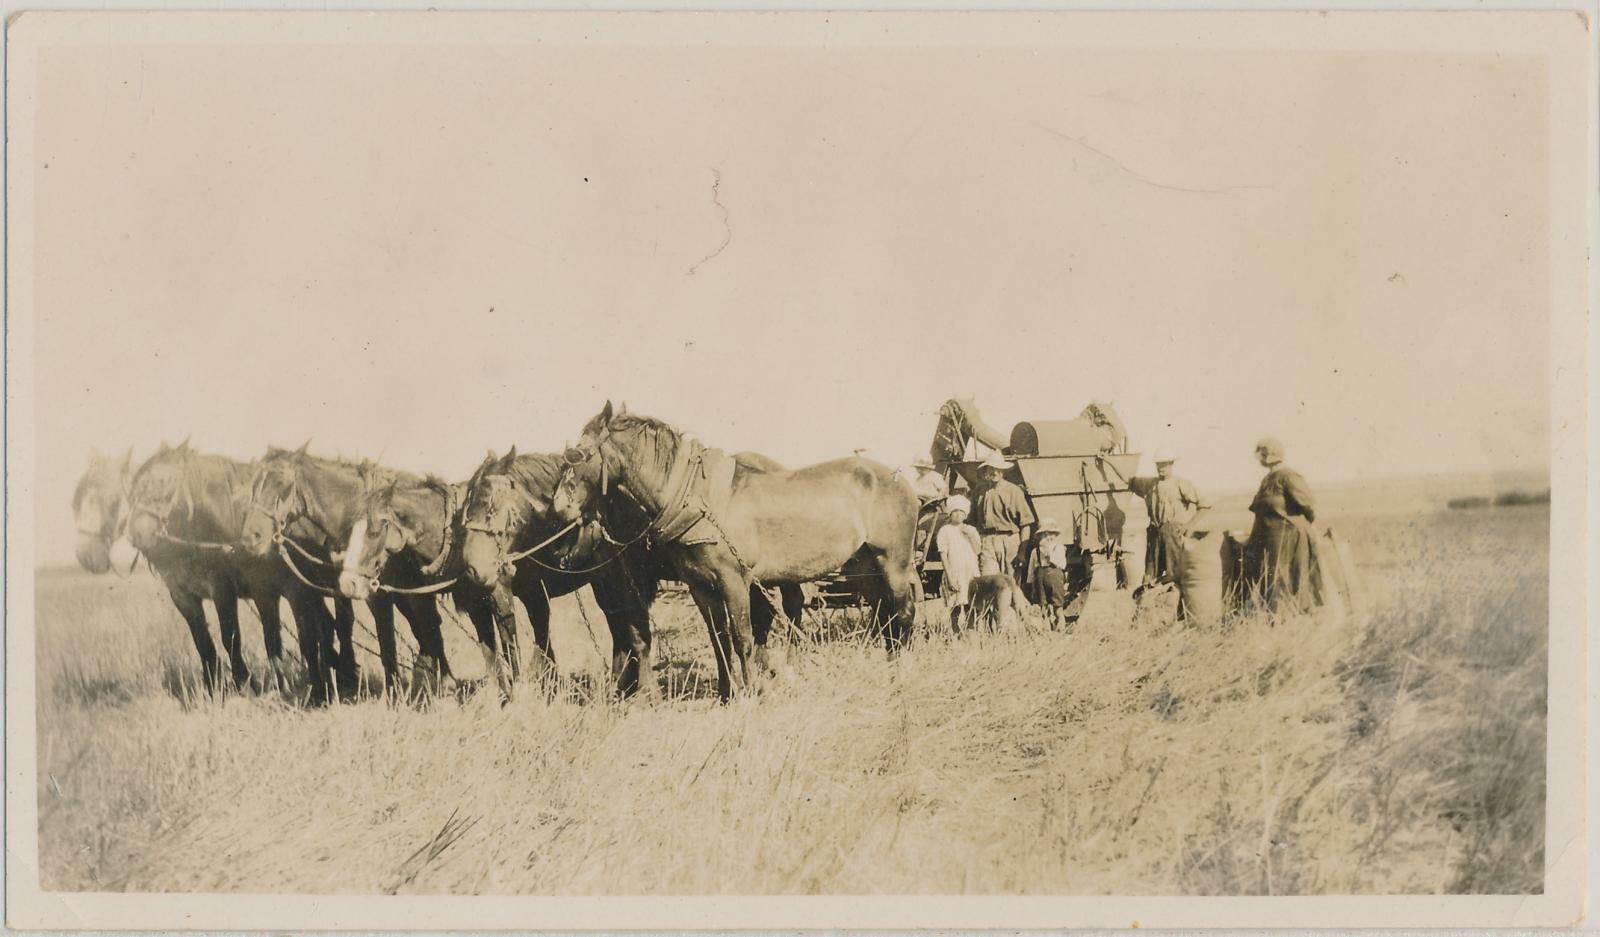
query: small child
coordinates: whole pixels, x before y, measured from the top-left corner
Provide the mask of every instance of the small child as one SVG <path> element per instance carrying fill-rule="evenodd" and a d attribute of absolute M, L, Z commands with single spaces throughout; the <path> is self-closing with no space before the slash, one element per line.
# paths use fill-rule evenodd
<path fill-rule="evenodd" d="M 1058 525 L 1052 519 L 1046 518 L 1039 523 L 1035 557 L 1035 600 L 1044 608 L 1054 630 L 1060 626 L 1069 600 L 1067 577 L 1067 550 Z"/>
<path fill-rule="evenodd" d="M 947 519 L 936 535 L 935 541 L 943 567 L 941 594 L 949 611 L 952 630 L 958 633 L 971 597 L 972 580 L 978 576 L 980 542 L 977 530 L 965 522 L 970 509 L 970 501 L 962 495 L 952 495 L 946 499 Z"/>

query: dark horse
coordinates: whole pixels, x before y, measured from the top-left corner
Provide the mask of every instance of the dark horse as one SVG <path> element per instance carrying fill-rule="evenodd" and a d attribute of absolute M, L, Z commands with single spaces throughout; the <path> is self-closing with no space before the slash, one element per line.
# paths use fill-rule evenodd
<path fill-rule="evenodd" d="M 258 557 L 277 553 L 298 580 L 318 591 L 339 597 L 337 576 L 343 549 L 363 509 L 363 482 L 357 464 L 315 457 L 307 453 L 308 444 L 297 450 L 268 449 L 252 486 L 242 537 L 243 546 Z M 425 694 L 450 675 L 441 636 L 441 615 L 433 596 L 377 593 L 366 600 L 375 625 L 387 693 L 398 693 L 398 662 L 393 616 L 397 607 L 407 619 L 418 644 L 413 691 Z M 353 622 L 341 615 L 336 622 L 345 650 L 353 650 L 350 633 Z M 330 657 L 311 669 L 324 675 L 332 661 Z M 338 666 L 353 671 L 355 664 L 352 652 Z M 324 656 L 332 651 L 326 639 L 321 646 Z"/>
<path fill-rule="evenodd" d="M 914 613 L 913 539 L 919 504 L 910 487 L 896 480 L 888 467 L 860 458 L 840 459 L 792 471 L 738 472 L 734 460 L 656 419 L 614 411 L 610 403 L 584 427 L 579 442 L 565 454 L 570 468 L 563 473 L 554 502 L 555 512 L 569 520 L 604 514 L 611 524 L 621 511 L 644 525 L 637 534 L 666 556 L 691 592 L 708 626 L 719 669 L 719 695 L 727 700 L 737 687 L 753 686 L 759 671 L 769 671 L 764 638 L 752 635 L 751 586 L 760 584 L 801 583 L 821 578 L 842 567 L 861 582 L 891 655 L 909 639 Z"/>
<path fill-rule="evenodd" d="M 641 545 L 606 539 L 602 524 L 566 522 L 552 511 L 552 501 L 564 466 L 562 457 L 551 455 L 516 455 L 515 447 L 503 458 L 490 453 L 469 482 L 465 505 L 463 557 L 467 574 L 479 583 L 491 583 L 513 569 L 516 576 L 537 576 L 552 597 L 566 594 L 588 582 L 612 632 L 612 677 L 620 695 L 660 696 L 660 687 L 653 674 L 650 610 L 661 579 L 674 577 L 673 567 Z M 771 602 L 752 585 L 751 610 L 754 633 L 765 636 L 775 615 Z M 798 624 L 805 598 L 798 584 L 780 584 L 784 612 L 789 621 Z M 752 452 L 734 455 L 739 472 L 784 471 L 783 465 Z M 540 619 L 529 609 L 536 637 L 543 643 L 548 627 L 548 609 Z"/>
<path fill-rule="evenodd" d="M 480 586 L 462 575 L 459 546 L 462 531 L 460 508 L 466 485 L 454 485 L 432 477 L 424 478 L 363 466 L 363 509 L 351 529 L 339 579 L 341 593 L 359 600 L 384 592 L 426 595 L 448 592 L 455 606 L 472 620 L 489 675 L 497 683 L 503 700 L 509 700 L 520 665 L 511 590 L 499 583 L 491 587 Z M 551 661 L 540 660 L 540 678 L 553 677 Z M 515 595 L 526 604 L 544 599 L 522 591 Z"/>
<path fill-rule="evenodd" d="M 549 635 L 549 598 L 569 594 L 589 584 L 612 635 L 612 674 L 618 690 L 624 697 L 639 692 L 648 697 L 660 695 L 651 664 L 650 606 L 657 592 L 658 578 L 643 550 L 625 551 L 618 545 L 605 542 L 597 525 L 566 524 L 551 512 L 551 499 L 564 464 L 560 455 L 517 454 L 514 447 L 502 458 L 490 452 L 468 483 L 464 499 L 462 557 L 465 577 L 479 587 L 520 596 L 528 612 L 540 665 L 553 667 L 554 657 Z"/>
<path fill-rule="evenodd" d="M 101 574 L 111 570 L 111 547 L 122 532 L 122 526 L 126 518 L 127 496 L 132 470 L 132 449 L 121 459 L 105 457 L 91 449 L 89 466 L 75 488 L 72 507 L 77 536 L 76 557 L 81 567 L 90 573 Z"/>
<path fill-rule="evenodd" d="M 238 620 L 238 601 L 253 600 L 263 627 L 265 645 L 274 680 L 283 686 L 280 598 L 288 598 L 296 621 L 302 652 L 311 658 L 321 637 L 332 627 L 331 617 L 320 596 L 296 582 L 278 559 L 254 557 L 232 547 L 240 538 L 254 466 L 222 457 L 193 452 L 186 441 L 175 449 L 164 444 L 133 476 L 129 489 L 128 537 L 166 584 L 171 598 L 189 627 L 210 689 L 221 688 L 221 668 L 204 613 L 203 599 L 212 599 L 235 683 L 244 688 L 250 676 L 243 657 Z M 327 699 L 313 695 L 314 704 Z"/>

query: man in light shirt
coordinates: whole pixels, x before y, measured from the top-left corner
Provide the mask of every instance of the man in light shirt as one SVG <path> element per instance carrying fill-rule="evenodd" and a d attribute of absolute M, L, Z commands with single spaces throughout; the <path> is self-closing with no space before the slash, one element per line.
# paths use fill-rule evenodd
<path fill-rule="evenodd" d="M 1176 476 L 1174 469 L 1176 458 L 1169 450 L 1158 450 L 1155 457 L 1157 477 L 1136 477 L 1130 480 L 1130 489 L 1144 499 L 1149 517 L 1144 581 L 1136 594 L 1157 585 L 1175 582 L 1182 562 L 1184 543 L 1190 525 L 1210 507 L 1190 481 Z"/>

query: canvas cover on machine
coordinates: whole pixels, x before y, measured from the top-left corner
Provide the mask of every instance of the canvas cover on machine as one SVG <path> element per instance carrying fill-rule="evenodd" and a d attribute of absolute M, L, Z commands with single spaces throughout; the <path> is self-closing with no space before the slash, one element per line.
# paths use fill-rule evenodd
<path fill-rule="evenodd" d="M 1125 448 L 1126 432 L 1120 417 L 1109 404 L 1090 402 L 1076 419 L 1068 420 L 1031 421 L 1019 423 L 1013 429 L 1010 440 L 1010 448 L 1015 455 L 1084 455 L 1115 452 Z"/>

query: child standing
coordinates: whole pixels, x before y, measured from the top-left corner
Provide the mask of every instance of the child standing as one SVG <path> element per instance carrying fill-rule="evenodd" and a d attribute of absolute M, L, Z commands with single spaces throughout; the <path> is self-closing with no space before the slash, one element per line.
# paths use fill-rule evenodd
<path fill-rule="evenodd" d="M 971 506 L 969 500 L 961 495 L 952 495 L 946 501 L 947 520 L 936 535 L 935 541 L 943 567 L 941 594 L 949 611 L 952 630 L 958 632 L 971 597 L 971 584 L 979 572 L 979 558 L 980 542 L 977 530 L 965 522 Z"/>
<path fill-rule="evenodd" d="M 1045 609 L 1053 630 L 1060 627 L 1068 603 L 1067 562 L 1067 551 L 1059 527 L 1052 519 L 1047 518 L 1040 521 L 1034 558 L 1035 581 L 1034 585 L 1035 601 Z"/>

